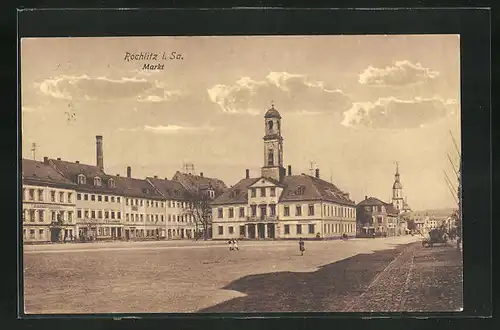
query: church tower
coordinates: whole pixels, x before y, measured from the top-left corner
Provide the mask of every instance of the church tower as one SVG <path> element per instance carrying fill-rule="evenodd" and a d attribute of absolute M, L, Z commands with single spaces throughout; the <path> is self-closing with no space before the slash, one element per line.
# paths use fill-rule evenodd
<path fill-rule="evenodd" d="M 264 150 L 264 165 L 261 170 L 262 177 L 270 178 L 281 182 L 285 174 L 285 169 L 283 166 L 283 139 L 281 135 L 281 116 L 275 108 L 273 103 L 271 108 L 264 115 L 265 121 Z"/>
<path fill-rule="evenodd" d="M 393 191 L 392 198 L 392 203 L 395 208 L 399 211 L 403 211 L 402 210 L 404 206 L 404 201 L 402 193 L 402 185 L 400 181 L 400 176 L 399 172 L 398 163 L 396 163 L 396 168 L 395 179 L 392 190 Z"/>

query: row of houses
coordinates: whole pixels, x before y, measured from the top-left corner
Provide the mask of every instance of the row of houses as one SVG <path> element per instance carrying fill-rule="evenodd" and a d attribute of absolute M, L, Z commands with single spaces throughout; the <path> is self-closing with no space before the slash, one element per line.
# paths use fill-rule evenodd
<path fill-rule="evenodd" d="M 171 180 L 155 176 L 142 179 L 132 178 L 130 166 L 125 177 L 107 174 L 104 170 L 103 143 L 102 136 L 96 136 L 96 165 L 46 158 L 41 162 L 22 159 L 23 237 L 25 242 L 44 242 L 83 239 L 174 239 L 193 238 L 201 233 L 216 239 L 307 239 L 311 238 L 330 239 L 356 235 L 362 231 L 374 231 L 397 235 L 397 215 L 409 208 L 403 200 L 398 168 L 393 189 L 393 200 L 391 204 L 369 197 L 357 205 L 348 193 L 338 188 L 334 183 L 323 180 L 317 168 L 313 176 L 305 173 L 293 174 L 290 164 L 285 170 L 283 158 L 282 116 L 273 106 L 264 116 L 264 158 L 259 177 L 250 177 L 248 168 L 241 180 L 229 188 L 221 180 L 188 173 L 177 172 Z"/>
<path fill-rule="evenodd" d="M 23 241 L 27 243 L 36 242 L 46 242 L 106 239 L 172 239 L 193 238 L 197 235 L 201 235 L 205 229 L 192 211 L 196 206 L 197 196 L 205 195 L 213 199 L 227 188 L 222 181 L 193 174 L 177 172 L 172 179 L 153 177 L 142 179 L 132 178 L 131 167 L 127 167 L 127 176 L 111 175 L 104 171 L 102 152 L 102 136 L 96 138 L 97 158 L 97 165 L 82 164 L 78 161 L 73 162 L 45 157 L 43 162 L 26 159 L 22 159 L 22 221 Z"/>

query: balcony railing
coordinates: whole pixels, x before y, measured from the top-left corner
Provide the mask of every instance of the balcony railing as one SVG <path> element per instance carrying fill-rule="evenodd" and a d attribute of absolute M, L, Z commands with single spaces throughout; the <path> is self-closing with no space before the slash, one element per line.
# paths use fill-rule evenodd
<path fill-rule="evenodd" d="M 266 222 L 277 222 L 279 218 L 278 217 L 277 215 L 265 215 L 261 216 L 247 216 L 246 219 L 247 221 L 252 222 L 261 222 L 265 221 Z"/>

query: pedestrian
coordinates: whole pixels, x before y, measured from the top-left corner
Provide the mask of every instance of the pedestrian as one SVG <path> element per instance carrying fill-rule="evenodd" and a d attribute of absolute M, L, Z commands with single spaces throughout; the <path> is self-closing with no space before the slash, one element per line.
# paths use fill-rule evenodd
<path fill-rule="evenodd" d="M 300 238 L 299 241 L 299 250 L 301 253 L 301 255 L 302 257 L 305 250 L 305 246 L 304 242 L 302 238 Z"/>
<path fill-rule="evenodd" d="M 238 242 L 236 239 L 233 239 L 233 249 L 237 250 L 238 251 L 239 251 Z"/>
<path fill-rule="evenodd" d="M 234 248 L 233 241 L 231 240 L 228 241 L 229 246 L 229 250 L 232 251 Z"/>

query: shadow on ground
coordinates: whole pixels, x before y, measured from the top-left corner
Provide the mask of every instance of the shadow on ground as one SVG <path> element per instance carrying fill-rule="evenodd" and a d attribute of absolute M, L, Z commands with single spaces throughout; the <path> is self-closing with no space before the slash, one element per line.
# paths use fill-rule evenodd
<path fill-rule="evenodd" d="M 317 271 L 304 273 L 300 272 L 279 272 L 246 276 L 234 281 L 221 289 L 238 291 L 247 294 L 198 311 L 202 313 L 229 312 L 328 312 L 341 311 L 350 302 L 352 298 L 361 294 L 377 274 L 383 270 L 408 244 L 403 244 L 389 250 L 382 250 L 369 254 L 360 254 L 337 262 L 322 266 Z M 305 254 L 296 258 L 308 258 Z"/>

